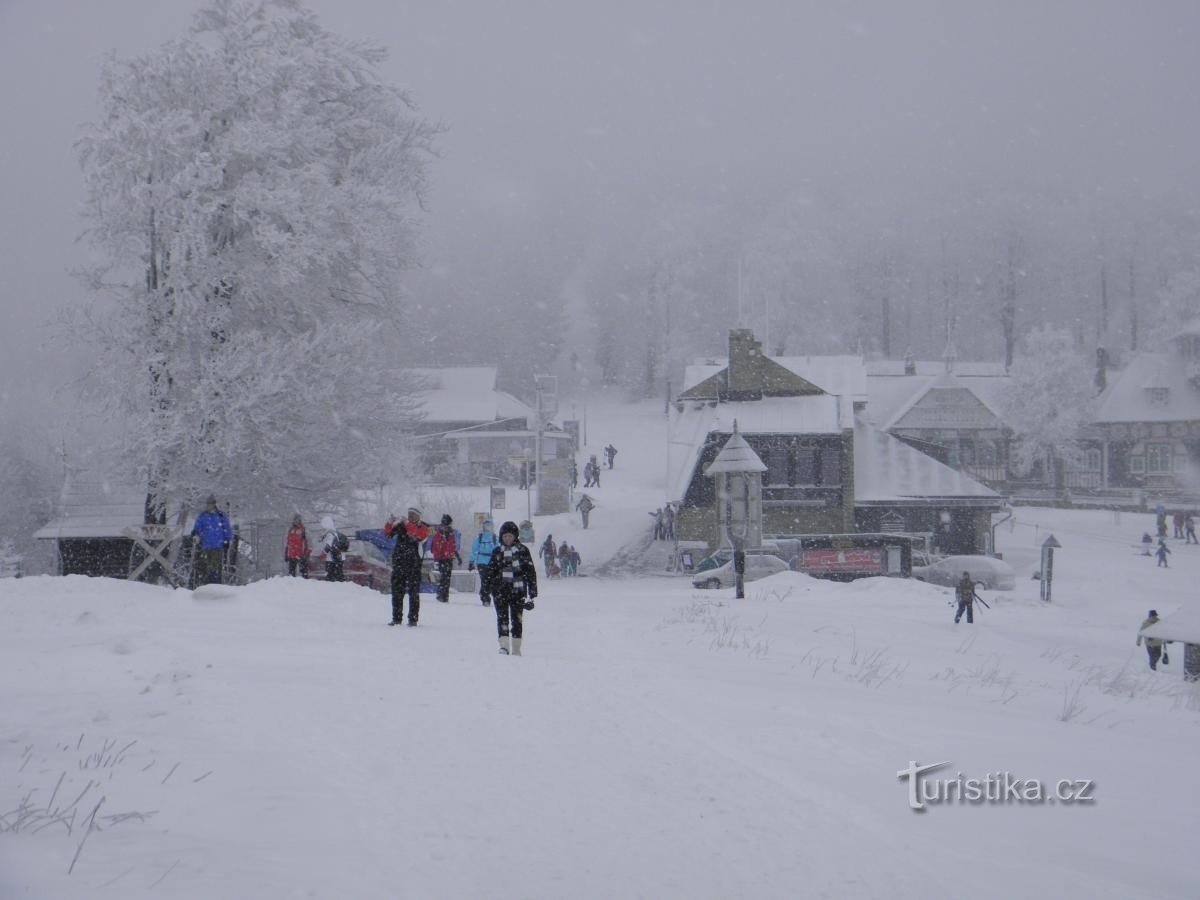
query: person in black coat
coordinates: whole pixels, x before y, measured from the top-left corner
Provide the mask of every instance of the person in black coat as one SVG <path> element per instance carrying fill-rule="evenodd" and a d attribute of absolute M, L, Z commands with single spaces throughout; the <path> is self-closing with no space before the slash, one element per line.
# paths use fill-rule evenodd
<path fill-rule="evenodd" d="M 487 566 L 489 580 L 492 585 L 497 624 L 500 654 L 520 656 L 523 636 L 523 611 L 534 609 L 534 601 L 538 594 L 536 570 L 529 550 L 519 539 L 519 528 L 513 521 L 506 521 L 499 530 L 500 546 L 496 547 Z"/>

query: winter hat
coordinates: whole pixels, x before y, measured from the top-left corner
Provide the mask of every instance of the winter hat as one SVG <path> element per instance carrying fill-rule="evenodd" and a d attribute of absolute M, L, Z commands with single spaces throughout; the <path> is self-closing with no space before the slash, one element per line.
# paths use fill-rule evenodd
<path fill-rule="evenodd" d="M 1149 618 L 1150 617 L 1157 617 L 1158 615 L 1157 611 L 1153 609 L 1151 609 L 1148 613 Z"/>
<path fill-rule="evenodd" d="M 482 525 L 483 528 L 490 531 L 494 526 L 492 518 L 488 517 L 483 520 Z"/>
<path fill-rule="evenodd" d="M 326 514 L 321 521 L 321 527 L 329 531 L 336 530 L 334 521 L 332 517 Z"/>
<path fill-rule="evenodd" d="M 211 494 L 207 496 L 205 501 L 206 505 L 217 506 L 217 501 L 215 495 Z"/>
<path fill-rule="evenodd" d="M 447 526 L 453 523 L 452 517 L 448 514 L 444 514 L 441 518 L 441 524 Z"/>
<path fill-rule="evenodd" d="M 511 521 L 506 521 L 501 525 L 499 533 L 501 537 L 507 533 L 512 534 L 515 538 L 519 538 L 519 530 L 517 524 Z"/>
<path fill-rule="evenodd" d="M 415 506 L 410 506 L 407 511 L 408 515 L 416 514 L 418 518 L 421 518 L 422 514 L 421 510 Z"/>

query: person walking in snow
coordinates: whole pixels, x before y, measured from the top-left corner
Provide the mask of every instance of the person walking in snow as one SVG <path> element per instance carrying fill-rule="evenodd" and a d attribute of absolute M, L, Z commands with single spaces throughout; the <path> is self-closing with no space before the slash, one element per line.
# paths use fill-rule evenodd
<path fill-rule="evenodd" d="M 321 526 L 324 530 L 322 537 L 322 549 L 325 556 L 326 580 L 330 582 L 341 582 L 345 580 L 343 555 L 348 546 L 348 540 L 337 530 L 333 516 L 325 515 L 321 521 Z"/>
<path fill-rule="evenodd" d="M 663 510 L 660 506 L 656 511 L 647 513 L 652 517 L 653 523 L 653 540 L 658 541 L 663 539 L 663 531 L 664 527 L 663 518 Z"/>
<path fill-rule="evenodd" d="M 590 511 L 596 506 L 587 494 L 583 494 L 575 509 L 581 513 L 582 522 L 582 526 L 585 530 L 588 528 Z"/>
<path fill-rule="evenodd" d="M 589 460 L 584 467 L 584 488 L 592 487 L 595 481 L 594 474 L 594 470 L 592 462 Z"/>
<path fill-rule="evenodd" d="M 228 518 L 224 512 L 218 509 L 215 496 L 210 494 L 206 499 L 205 509 L 195 520 L 191 534 L 192 538 L 199 546 L 197 558 L 197 578 L 199 584 L 219 584 L 223 582 L 223 563 L 225 554 L 233 538 L 233 532 Z"/>
<path fill-rule="evenodd" d="M 600 487 L 600 482 L 601 468 L 595 455 L 590 456 L 590 462 L 592 469 L 592 475 L 593 487 Z"/>
<path fill-rule="evenodd" d="M 389 625 L 400 625 L 404 618 L 404 597 L 407 592 L 409 600 L 407 624 L 414 628 L 418 623 L 420 604 L 421 545 L 430 535 L 430 526 L 422 521 L 420 509 L 414 506 L 408 509 L 406 519 L 398 522 L 393 515 L 383 527 L 385 536 L 395 539 L 392 561 L 393 568 L 391 585 L 392 603 L 392 618 Z"/>
<path fill-rule="evenodd" d="M 485 606 L 491 605 L 492 599 L 492 587 L 487 574 L 492 553 L 499 544 L 493 531 L 493 521 L 490 517 L 483 520 L 481 529 L 473 541 L 468 569 L 478 569 L 480 581 L 479 593 L 481 604 Z"/>
<path fill-rule="evenodd" d="M 558 563 L 561 574 L 565 577 L 570 576 L 570 547 L 565 540 L 561 542 L 558 551 Z"/>
<path fill-rule="evenodd" d="M 548 534 L 539 551 L 539 555 L 543 560 L 547 576 L 552 578 L 553 570 L 557 564 L 557 548 L 552 535 Z"/>
<path fill-rule="evenodd" d="M 571 489 L 576 489 L 578 486 L 578 475 L 579 475 L 577 463 L 573 456 L 572 456 L 569 463 L 568 475 Z"/>
<path fill-rule="evenodd" d="M 670 541 L 674 541 L 675 537 L 674 527 L 675 519 L 675 513 L 673 504 L 668 503 L 664 511 L 664 539 Z"/>
<path fill-rule="evenodd" d="M 570 562 L 571 574 L 573 577 L 578 575 L 578 570 L 581 558 L 576 546 L 572 546 L 570 552 Z"/>
<path fill-rule="evenodd" d="M 449 514 L 444 514 L 432 540 L 431 551 L 439 576 L 437 598 L 439 602 L 448 603 L 453 566 L 455 560 L 461 566 L 462 562 L 458 546 L 458 538 L 452 527 L 453 521 Z"/>
<path fill-rule="evenodd" d="M 617 450 L 611 443 L 604 448 L 604 452 L 606 456 L 607 466 L 611 471 L 613 468 L 615 457 L 617 454 Z"/>
<path fill-rule="evenodd" d="M 973 624 L 974 583 L 969 573 L 964 571 L 956 587 L 957 608 L 954 621 L 957 625 L 965 611 L 968 624 Z"/>
<path fill-rule="evenodd" d="M 1157 567 L 1169 567 L 1166 557 L 1171 553 L 1165 539 L 1160 537 L 1156 553 L 1157 561 Z"/>
<path fill-rule="evenodd" d="M 518 528 L 514 522 L 506 521 L 500 528 L 500 545 L 494 550 L 488 566 L 488 576 L 495 588 L 494 601 L 500 654 L 522 656 L 523 612 L 533 609 L 538 592 L 536 571 L 529 550 L 518 538 Z"/>
<path fill-rule="evenodd" d="M 1183 527 L 1184 529 L 1184 515 L 1182 511 L 1177 511 L 1172 515 L 1173 533 L 1174 538 L 1181 539 L 1184 537 Z"/>
<path fill-rule="evenodd" d="M 297 513 L 287 534 L 285 545 L 285 558 L 289 576 L 307 579 L 308 575 L 308 562 L 311 552 L 311 548 L 301 515 Z"/>
<path fill-rule="evenodd" d="M 1153 539 L 1149 532 L 1144 532 L 1141 540 L 1143 551 L 1141 555 L 1149 557 L 1152 556 L 1151 548 L 1153 545 Z"/>
<path fill-rule="evenodd" d="M 1147 651 L 1150 669 L 1157 670 L 1158 661 L 1163 655 L 1163 643 L 1161 639 L 1143 635 L 1144 630 L 1160 621 L 1156 610 L 1150 609 L 1146 619 L 1141 623 L 1135 646 L 1142 646 L 1144 640 Z"/>
<path fill-rule="evenodd" d="M 1200 543 L 1197 539 L 1195 524 L 1195 520 L 1193 514 L 1189 512 L 1185 518 L 1185 543 L 1192 544 Z"/>

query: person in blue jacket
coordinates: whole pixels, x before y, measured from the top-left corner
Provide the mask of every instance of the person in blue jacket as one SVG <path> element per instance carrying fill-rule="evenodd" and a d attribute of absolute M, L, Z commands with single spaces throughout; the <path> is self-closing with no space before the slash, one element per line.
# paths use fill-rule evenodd
<path fill-rule="evenodd" d="M 484 519 L 481 530 L 473 541 L 468 569 L 478 569 L 480 578 L 479 594 L 482 605 L 490 607 L 494 589 L 488 577 L 488 567 L 493 552 L 499 544 L 493 531 L 494 524 L 491 517 Z"/>
<path fill-rule="evenodd" d="M 223 557 L 230 545 L 233 534 L 229 520 L 225 513 L 217 509 L 216 497 L 210 494 L 206 500 L 206 508 L 196 519 L 191 533 L 193 539 L 199 543 L 196 570 L 199 584 L 222 583 L 222 569 Z"/>

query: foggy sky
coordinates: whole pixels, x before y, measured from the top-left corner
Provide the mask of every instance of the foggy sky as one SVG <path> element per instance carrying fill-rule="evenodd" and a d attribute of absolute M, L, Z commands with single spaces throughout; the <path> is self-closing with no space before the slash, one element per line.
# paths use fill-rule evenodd
<path fill-rule="evenodd" d="M 610 210 L 657 191 L 701 200 L 766 184 L 832 186 L 851 196 L 908 206 L 955 186 L 1066 188 L 1100 196 L 1166 196 L 1191 204 L 1200 193 L 1200 53 L 1200 5 L 1193 2 L 1118 3 L 744 2 L 386 2 L 382 0 L 310 0 L 325 27 L 342 35 L 375 39 L 391 50 L 384 77 L 411 90 L 424 115 L 448 125 L 433 174 L 426 261 L 435 264 L 448 236 L 460 235 L 481 218 L 527 229 L 534 243 L 550 221 L 570 221 L 578 229 L 604 228 Z M 126 57 L 154 48 L 185 30 L 196 4 L 175 0 L 0 0 L 0 377 L 11 386 L 15 366 L 45 369 L 59 357 L 46 350 L 46 317 L 85 296 L 67 270 L 81 261 L 81 177 L 72 146 L 81 123 L 95 116 L 98 67 L 107 50 Z"/>

